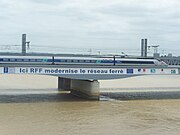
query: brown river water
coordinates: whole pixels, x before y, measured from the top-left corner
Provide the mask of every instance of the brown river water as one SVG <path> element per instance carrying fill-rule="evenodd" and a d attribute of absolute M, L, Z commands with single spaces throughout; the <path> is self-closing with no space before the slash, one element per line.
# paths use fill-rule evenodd
<path fill-rule="evenodd" d="M 89 101 L 75 97 L 68 92 L 58 92 L 56 88 L 57 86 L 57 78 L 49 76 L 14 75 L 0 75 L 0 135 L 85 135 L 130 135 L 178 135 L 180 131 L 180 76 L 146 76 L 140 77 L 106 81 L 101 81 L 101 97 L 100 101 Z"/>

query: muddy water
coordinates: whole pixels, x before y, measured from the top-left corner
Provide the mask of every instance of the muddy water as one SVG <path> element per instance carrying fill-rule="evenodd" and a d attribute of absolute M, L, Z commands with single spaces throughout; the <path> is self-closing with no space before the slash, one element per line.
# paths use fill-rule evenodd
<path fill-rule="evenodd" d="M 177 135 L 180 131 L 180 99 L 142 100 L 119 100 L 111 98 L 104 101 L 104 97 L 101 101 L 87 101 L 73 97 L 69 92 L 58 92 L 56 89 L 57 83 L 55 77 L 43 76 L 0 76 L 0 135 L 74 135 L 102 135 L 110 135 L 108 134 L 117 135 L 121 134 L 126 135 L 133 135 L 131 134 L 142 135 L 146 134 L 149 135 L 153 134 L 160 135 Z M 173 90 L 177 89 L 176 92 L 180 91 L 180 86 L 179 82 L 180 78 L 176 76 L 172 77 L 157 77 L 156 78 L 152 77 L 140 77 L 134 80 L 129 79 L 123 80 L 105 81 L 101 81 L 101 90 L 108 91 L 116 91 L 125 90 L 131 91 L 140 89 L 141 90 L 160 88 L 167 91 L 168 87 Z M 125 85 L 125 83 L 134 83 L 134 87 L 131 85 Z M 150 85 L 149 81 L 153 82 Z M 143 79 L 145 83 L 142 83 Z"/>

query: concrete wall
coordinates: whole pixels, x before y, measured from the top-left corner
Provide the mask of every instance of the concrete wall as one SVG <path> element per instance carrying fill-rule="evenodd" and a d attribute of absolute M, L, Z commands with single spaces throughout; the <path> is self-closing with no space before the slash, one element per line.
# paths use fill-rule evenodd
<path fill-rule="evenodd" d="M 96 80 L 91 81 L 85 80 L 72 80 L 71 83 L 71 89 L 72 93 L 76 95 L 87 99 L 98 100 L 99 100 L 100 92 L 100 86 L 98 81 Z"/>
<path fill-rule="evenodd" d="M 72 94 L 73 94 L 80 97 L 93 100 L 99 100 L 100 92 L 100 86 L 98 81 L 96 80 L 91 80 L 93 81 L 87 80 L 83 80 L 69 79 L 58 77 L 58 89 L 61 90 L 70 90 Z"/>
<path fill-rule="evenodd" d="M 60 90 L 62 90 L 67 91 L 65 90 L 69 91 L 71 88 L 71 79 L 64 78 L 58 77 L 58 89 Z"/>

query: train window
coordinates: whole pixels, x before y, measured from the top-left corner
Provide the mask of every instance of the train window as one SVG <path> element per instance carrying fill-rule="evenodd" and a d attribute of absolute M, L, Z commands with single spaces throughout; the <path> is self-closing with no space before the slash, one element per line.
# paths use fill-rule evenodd
<path fill-rule="evenodd" d="M 6 58 L 2 60 L 6 62 L 9 61 L 11 60 L 7 58 Z"/>
<path fill-rule="evenodd" d="M 123 64 L 154 64 L 154 62 L 152 61 L 122 61 Z"/>
<path fill-rule="evenodd" d="M 21 62 L 23 60 L 21 59 L 17 59 L 16 58 L 17 62 Z"/>
<path fill-rule="evenodd" d="M 74 60 L 74 63 L 78 63 L 78 60 Z"/>
<path fill-rule="evenodd" d="M 90 60 L 91 63 L 96 63 L 96 60 Z"/>
<path fill-rule="evenodd" d="M 121 63 L 123 62 L 118 60 L 117 63 Z"/>
<path fill-rule="evenodd" d="M 10 61 L 14 62 L 16 60 L 14 59 L 10 59 Z"/>
<path fill-rule="evenodd" d="M 63 59 L 61 59 L 61 62 L 67 62 Z"/>
<path fill-rule="evenodd" d="M 79 60 L 80 63 L 84 63 L 84 60 Z"/>
<path fill-rule="evenodd" d="M 3 61 L 8 61 L 8 59 L 4 58 Z"/>
<path fill-rule="evenodd" d="M 69 59 L 66 61 L 69 63 L 72 61 Z"/>
<path fill-rule="evenodd" d="M 42 60 L 40 59 L 36 59 L 37 62 L 42 62 Z"/>
<path fill-rule="evenodd" d="M 90 60 L 85 60 L 86 63 L 90 63 Z"/>
<path fill-rule="evenodd" d="M 23 58 L 24 62 L 28 62 L 30 60 L 28 59 L 24 59 Z"/>
<path fill-rule="evenodd" d="M 30 59 L 31 62 L 35 62 L 35 59 Z"/>
<path fill-rule="evenodd" d="M 66 59 L 65 62 L 68 62 Z"/>

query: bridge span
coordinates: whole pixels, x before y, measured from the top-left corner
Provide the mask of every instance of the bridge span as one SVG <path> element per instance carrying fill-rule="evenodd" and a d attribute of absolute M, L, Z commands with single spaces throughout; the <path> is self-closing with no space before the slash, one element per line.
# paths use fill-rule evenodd
<path fill-rule="evenodd" d="M 61 90 L 69 90 L 74 94 L 78 96 L 90 99 L 98 100 L 99 99 L 100 91 L 100 85 L 98 81 L 99 80 L 115 79 L 146 75 L 179 75 L 180 73 L 180 67 L 178 66 L 175 67 L 171 66 L 172 67 L 166 66 L 103 66 L 81 65 L 45 65 L 13 64 L 1 64 L 0 67 L 0 74 L 27 74 L 48 75 L 57 76 L 58 78 L 58 89 Z"/>

